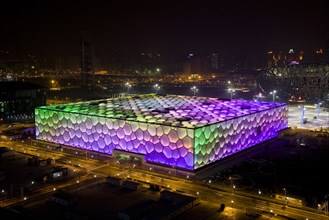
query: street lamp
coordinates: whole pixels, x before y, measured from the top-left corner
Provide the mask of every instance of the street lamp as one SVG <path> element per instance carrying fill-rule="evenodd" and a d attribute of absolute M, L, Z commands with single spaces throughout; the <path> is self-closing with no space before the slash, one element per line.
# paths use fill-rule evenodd
<path fill-rule="evenodd" d="M 261 99 L 262 94 L 260 93 L 256 96 L 256 100 L 258 103 L 259 99 L 260 97 Z"/>
<path fill-rule="evenodd" d="M 319 118 L 320 114 L 320 105 L 323 103 L 319 102 L 317 104 L 317 118 Z"/>
<path fill-rule="evenodd" d="M 286 192 L 286 188 L 283 188 L 283 189 L 285 193 L 285 200 L 287 200 Z"/>
<path fill-rule="evenodd" d="M 0 208 L 2 206 L 2 202 L 3 198 L 2 197 L 4 197 L 5 191 L 3 188 L 1 191 L 1 202 Z"/>
<path fill-rule="evenodd" d="M 53 89 L 55 82 L 55 80 L 51 80 L 51 85 Z"/>
<path fill-rule="evenodd" d="M 305 120 L 304 122 L 304 117 L 306 108 L 302 105 L 301 108 L 301 123 L 304 124 Z"/>
<path fill-rule="evenodd" d="M 156 95 L 157 94 L 159 89 L 160 89 L 160 86 L 157 84 L 156 84 L 153 86 L 155 90 Z"/>
<path fill-rule="evenodd" d="M 235 90 L 230 88 L 229 87 L 228 91 L 230 94 L 230 99 L 232 100 Z"/>
<path fill-rule="evenodd" d="M 274 90 L 271 92 L 270 93 L 273 97 L 273 103 L 275 100 L 275 95 L 277 91 L 275 90 Z"/>
<path fill-rule="evenodd" d="M 131 84 L 128 82 L 127 81 L 125 85 L 127 88 L 127 93 L 129 93 L 129 89 L 131 88 Z"/>
<path fill-rule="evenodd" d="M 192 86 L 194 87 L 191 87 L 192 92 L 193 90 L 193 92 L 194 97 L 197 92 L 198 92 L 198 88 L 196 86 Z"/>

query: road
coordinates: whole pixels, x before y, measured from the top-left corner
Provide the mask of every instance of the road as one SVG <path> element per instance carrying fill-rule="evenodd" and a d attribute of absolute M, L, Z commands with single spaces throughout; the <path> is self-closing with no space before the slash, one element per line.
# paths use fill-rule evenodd
<path fill-rule="evenodd" d="M 70 188 L 78 188 L 85 181 L 89 181 L 97 176 L 97 179 L 103 177 L 103 182 L 106 176 L 113 175 L 119 176 L 124 179 L 132 179 L 146 184 L 153 183 L 172 190 L 192 195 L 202 200 L 213 202 L 219 205 L 223 203 L 236 209 L 244 210 L 248 208 L 259 210 L 263 215 L 284 216 L 295 219 L 322 220 L 329 219 L 324 213 L 317 210 L 306 207 L 286 206 L 280 201 L 251 194 L 236 190 L 234 191 L 220 188 L 214 184 L 201 183 L 190 178 L 183 178 L 176 176 L 166 175 L 150 171 L 150 170 L 139 169 L 139 167 L 124 163 L 118 164 L 114 158 L 106 160 L 98 160 L 94 159 L 97 155 L 90 152 L 89 155 L 83 151 L 69 148 L 70 154 L 65 149 L 62 151 L 54 150 L 50 147 L 47 147 L 50 143 L 41 143 L 33 141 L 1 141 L 0 145 L 9 147 L 22 154 L 45 156 L 55 158 L 58 163 L 62 163 L 74 170 L 81 172 L 85 171 L 85 174 L 61 183 L 55 182 L 35 191 L 25 200 L 21 198 L 9 199 L 2 201 L 1 205 L 5 207 L 16 205 L 19 203 L 29 204 L 29 201 L 35 203 L 37 199 L 42 200 L 46 199 L 52 193 L 56 190 Z"/>
<path fill-rule="evenodd" d="M 295 219 L 315 219 L 322 220 L 329 219 L 329 217 L 322 214 L 313 209 L 308 209 L 305 207 L 297 207 L 289 206 L 285 207 L 281 202 L 271 199 L 263 198 L 260 196 L 256 196 L 241 192 L 230 192 L 214 187 L 209 184 L 198 184 L 189 179 L 183 179 L 171 176 L 170 178 L 166 178 L 162 175 L 148 171 L 134 170 L 127 166 L 123 168 L 118 168 L 117 172 L 111 168 L 105 167 L 93 170 L 90 172 L 99 175 L 107 176 L 109 172 L 109 169 L 111 169 L 111 175 L 116 175 L 125 178 L 129 178 L 145 183 L 151 183 L 159 185 L 165 188 L 169 188 L 173 190 L 191 195 L 203 200 L 214 202 L 219 205 L 223 203 L 229 206 L 243 210 L 250 208 L 261 210 L 262 213 L 277 215 L 283 215 Z"/>

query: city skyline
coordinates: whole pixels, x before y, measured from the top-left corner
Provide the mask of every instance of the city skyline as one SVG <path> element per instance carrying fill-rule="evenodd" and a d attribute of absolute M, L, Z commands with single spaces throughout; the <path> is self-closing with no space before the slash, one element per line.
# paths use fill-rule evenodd
<path fill-rule="evenodd" d="M 80 50 L 80 43 L 83 31 L 90 31 L 95 48 L 95 56 L 113 56 L 142 53 L 157 53 L 170 56 L 177 56 L 188 53 L 209 53 L 216 52 L 222 55 L 244 55 L 252 62 L 256 63 L 265 60 L 267 51 L 286 51 L 292 48 L 298 51 L 303 50 L 306 54 L 314 51 L 323 46 L 328 36 L 328 22 L 326 10 L 328 3 L 324 1 L 310 2 L 299 2 L 295 1 L 283 2 L 278 2 L 274 5 L 264 2 L 251 2 L 246 3 L 236 2 L 217 2 L 207 1 L 202 3 L 194 2 L 159 2 L 155 3 L 143 1 L 138 3 L 127 1 L 116 4 L 86 1 L 74 2 L 57 1 L 56 3 L 41 2 L 23 3 L 18 6 L 9 4 L 8 9 L 1 16 L 1 24 L 4 30 L 1 36 L 0 50 L 9 52 L 17 56 L 23 56 L 29 54 L 46 59 L 50 59 L 59 56 L 79 56 Z"/>

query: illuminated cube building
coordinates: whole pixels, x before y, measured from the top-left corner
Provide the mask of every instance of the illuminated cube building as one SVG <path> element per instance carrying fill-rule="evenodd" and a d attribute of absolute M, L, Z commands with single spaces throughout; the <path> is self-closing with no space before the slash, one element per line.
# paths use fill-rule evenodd
<path fill-rule="evenodd" d="M 288 109 L 285 103 L 260 102 L 241 100 L 223 100 L 215 98 L 168 95 L 140 95 L 121 98 L 108 99 L 49 106 L 43 106 L 35 109 L 35 117 L 37 139 L 108 154 L 112 154 L 114 149 L 146 156 L 144 161 L 161 165 L 179 168 L 192 171 L 267 140 L 278 136 L 278 132 L 288 126 L 287 117 Z"/>

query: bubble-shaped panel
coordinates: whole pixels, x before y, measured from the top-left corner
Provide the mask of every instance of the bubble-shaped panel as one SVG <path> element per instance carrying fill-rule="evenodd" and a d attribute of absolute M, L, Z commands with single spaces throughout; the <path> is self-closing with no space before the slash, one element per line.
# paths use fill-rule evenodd
<path fill-rule="evenodd" d="M 170 95 L 163 96 L 153 95 L 139 95 L 141 96 L 99 100 L 59 105 L 37 107 L 35 111 L 36 134 L 39 139 L 84 149 L 110 154 L 116 149 L 145 155 L 145 161 L 163 164 L 189 170 L 193 170 L 240 151 L 264 141 L 277 136 L 279 131 L 287 127 L 287 105 L 280 103 L 257 102 L 242 100 L 221 100 L 216 98 L 180 96 Z"/>

